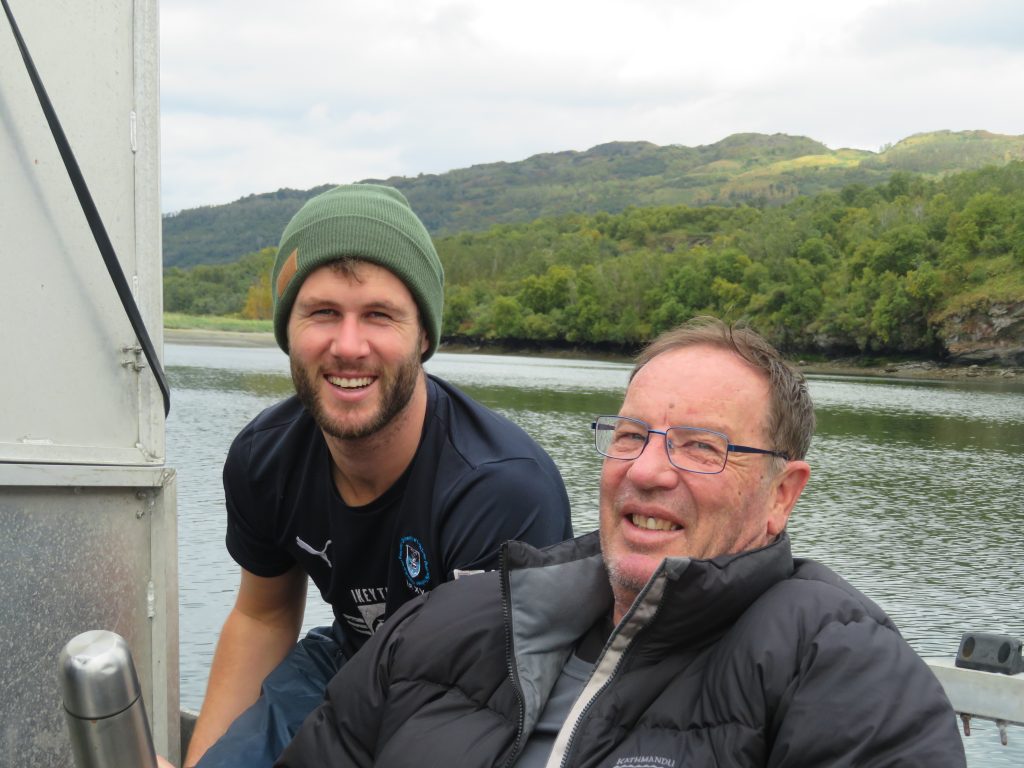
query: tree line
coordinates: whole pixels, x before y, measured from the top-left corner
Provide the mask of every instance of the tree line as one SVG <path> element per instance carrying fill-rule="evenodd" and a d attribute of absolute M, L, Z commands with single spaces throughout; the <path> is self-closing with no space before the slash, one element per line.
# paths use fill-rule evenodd
<path fill-rule="evenodd" d="M 695 314 L 713 314 L 728 320 L 745 320 L 789 352 L 913 353 L 934 356 L 943 352 L 943 323 L 954 315 L 1002 301 L 1024 301 L 1024 162 L 932 180 L 901 172 L 880 186 L 850 185 L 838 191 L 800 197 L 778 208 L 662 206 L 626 209 L 620 213 L 574 214 L 436 238 L 435 242 L 447 275 L 443 338 L 470 341 L 633 348 Z M 267 248 L 228 265 L 166 270 L 165 309 L 176 312 L 270 317 L 269 270 L 275 252 Z"/>

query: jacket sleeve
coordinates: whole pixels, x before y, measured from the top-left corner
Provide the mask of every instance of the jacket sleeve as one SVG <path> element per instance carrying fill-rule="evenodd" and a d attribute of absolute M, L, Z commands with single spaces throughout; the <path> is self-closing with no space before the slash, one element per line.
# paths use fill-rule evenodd
<path fill-rule="evenodd" d="M 275 764 L 275 768 L 345 768 L 374 765 L 379 731 L 384 717 L 390 682 L 391 663 L 401 640 L 403 626 L 414 619 L 427 596 L 422 596 L 403 605 L 341 669 L 327 685 L 324 702 L 307 717 L 293 740 L 285 749 Z"/>
<path fill-rule="evenodd" d="M 893 628 L 864 615 L 847 622 L 834 621 L 825 625 L 808 645 L 796 676 L 782 698 L 770 728 L 774 730 L 767 765 L 777 768 L 823 766 L 893 766 L 930 768 L 967 765 L 954 711 L 934 674 Z"/>

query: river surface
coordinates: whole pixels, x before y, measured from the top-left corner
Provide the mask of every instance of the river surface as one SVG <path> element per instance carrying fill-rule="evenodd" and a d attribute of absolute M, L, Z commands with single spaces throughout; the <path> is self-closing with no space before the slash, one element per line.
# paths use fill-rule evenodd
<path fill-rule="evenodd" d="M 921 654 L 954 657 L 963 631 L 1000 632 L 1024 638 L 1024 571 L 1021 542 L 1024 531 L 1024 380 L 922 381 L 822 376 L 808 377 L 819 423 L 809 456 L 813 475 L 788 524 L 795 554 L 822 560 L 881 605 L 893 618 L 910 644 Z M 199 708 L 219 627 L 232 603 L 239 573 L 224 549 L 224 519 L 221 468 L 229 444 L 238 431 L 261 410 L 292 392 L 286 357 L 277 349 L 166 345 L 166 360 L 174 401 L 167 427 L 167 463 L 178 472 L 181 693 L 182 706 Z M 600 457 L 594 452 L 589 424 L 595 415 L 618 412 L 630 366 L 618 363 L 507 356 L 437 353 L 425 367 L 520 424 L 544 446 L 558 464 L 568 488 L 576 533 L 595 530 Z M 1000 746 L 995 724 L 975 720 L 966 743 L 971 768 L 1024 766 L 1024 728 L 1011 726 L 1009 747 Z M 312 587 L 306 613 L 306 627 L 330 623 L 332 615 Z"/>

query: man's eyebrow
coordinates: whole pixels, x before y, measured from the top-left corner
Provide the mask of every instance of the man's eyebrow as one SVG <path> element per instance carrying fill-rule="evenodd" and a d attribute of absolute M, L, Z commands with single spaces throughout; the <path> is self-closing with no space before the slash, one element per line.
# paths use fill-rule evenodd
<path fill-rule="evenodd" d="M 351 306 L 332 297 L 326 296 L 319 296 L 314 294 L 296 300 L 296 305 L 303 307 L 320 306 L 338 307 Z M 385 310 L 391 313 L 396 314 L 405 312 L 402 306 L 388 299 L 375 299 L 354 307 L 362 311 L 373 310 Z"/>
<path fill-rule="evenodd" d="M 364 305 L 365 308 L 382 308 L 387 309 L 393 312 L 397 312 L 404 311 L 402 306 L 387 299 L 377 300 L 371 301 Z"/>
<path fill-rule="evenodd" d="M 675 428 L 679 427 L 684 428 L 697 429 L 714 432 L 728 436 L 730 431 L 728 428 L 724 428 L 721 424 L 714 421 L 701 418 L 698 422 L 688 423 L 674 423 L 669 425 L 669 428 Z"/>
<path fill-rule="evenodd" d="M 328 304 L 333 305 L 337 303 L 327 298 L 314 295 L 307 295 L 303 297 L 297 297 L 295 303 L 296 306 L 307 307 L 311 306 Z"/>

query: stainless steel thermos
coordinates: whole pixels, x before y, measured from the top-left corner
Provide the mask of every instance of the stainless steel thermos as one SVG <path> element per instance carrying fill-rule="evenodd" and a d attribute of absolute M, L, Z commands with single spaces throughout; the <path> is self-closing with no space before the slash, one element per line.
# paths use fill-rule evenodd
<path fill-rule="evenodd" d="M 118 634 L 102 630 L 93 630 L 81 634 L 69 641 L 60 654 L 58 673 L 76 768 L 157 768 L 155 752 L 138 679 L 130 651 L 124 639 Z"/>

